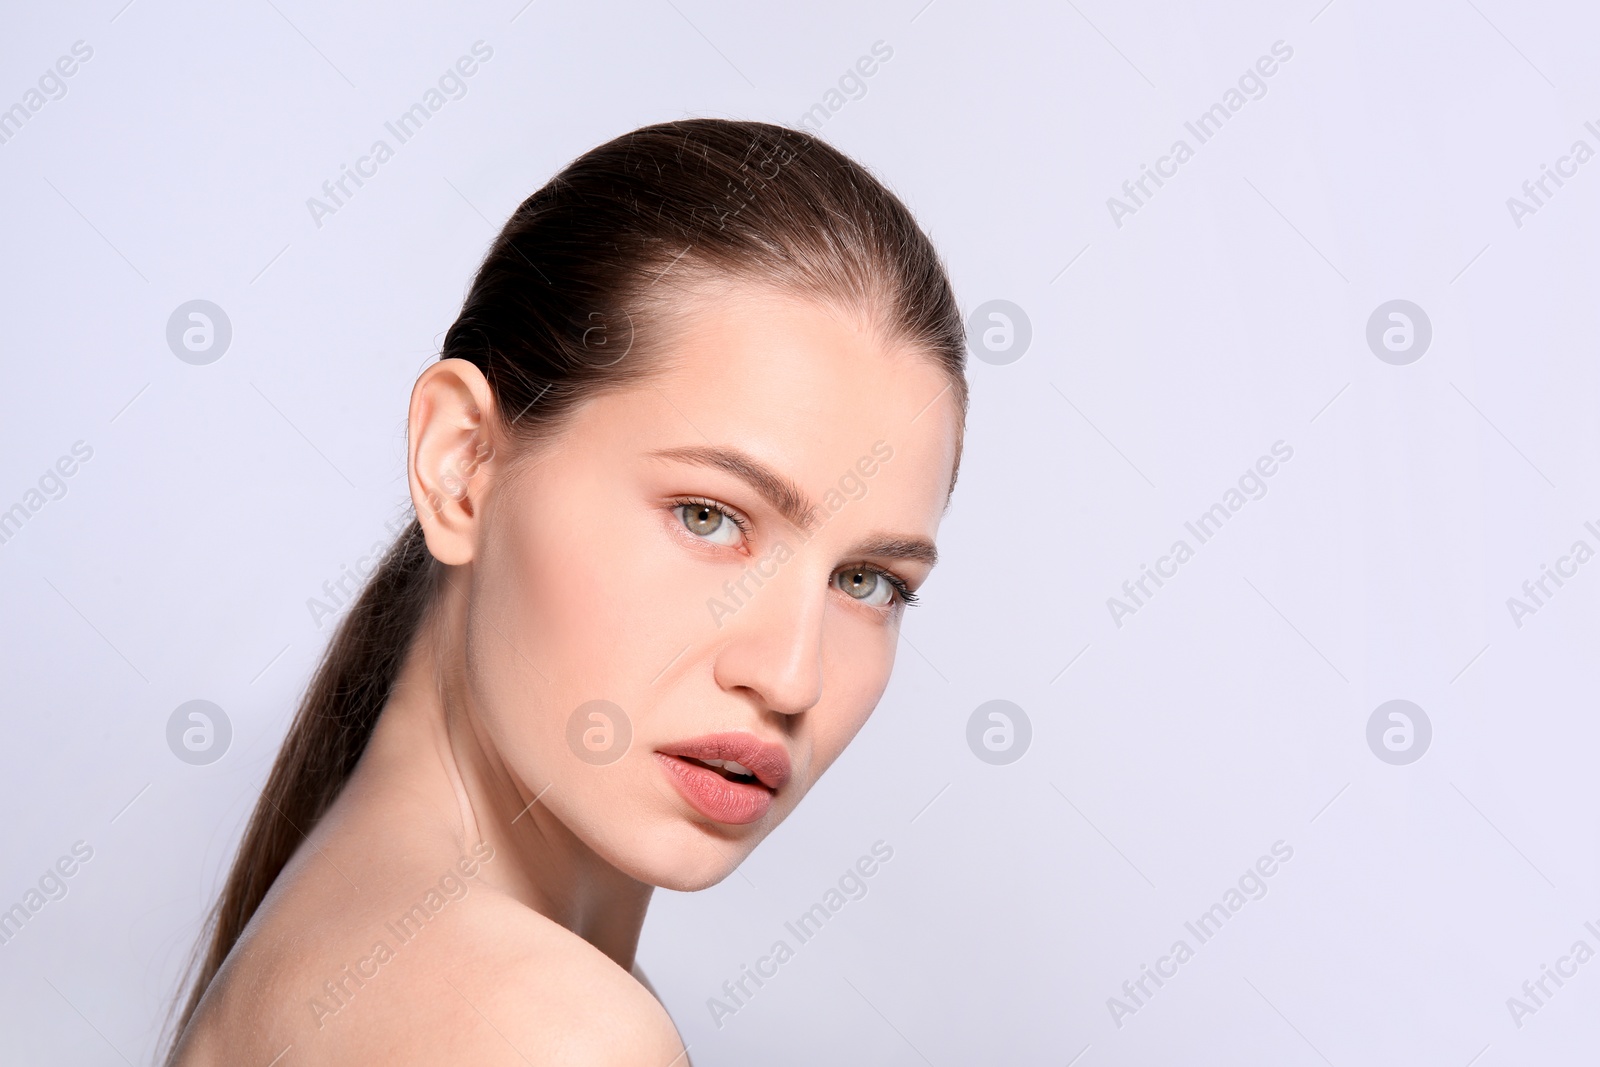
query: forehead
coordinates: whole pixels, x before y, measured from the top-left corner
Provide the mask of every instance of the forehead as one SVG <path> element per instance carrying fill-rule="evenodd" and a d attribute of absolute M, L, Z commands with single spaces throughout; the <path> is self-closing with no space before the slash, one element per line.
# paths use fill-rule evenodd
<path fill-rule="evenodd" d="M 776 469 L 818 499 L 843 478 L 892 454 L 872 478 L 872 492 L 881 507 L 931 533 L 942 514 L 955 460 L 957 406 L 946 372 L 929 354 L 883 336 L 865 317 L 763 287 L 707 284 L 678 304 L 653 356 L 661 361 L 661 372 L 648 385 L 601 399 L 642 452 L 673 446 L 733 446 Z"/>

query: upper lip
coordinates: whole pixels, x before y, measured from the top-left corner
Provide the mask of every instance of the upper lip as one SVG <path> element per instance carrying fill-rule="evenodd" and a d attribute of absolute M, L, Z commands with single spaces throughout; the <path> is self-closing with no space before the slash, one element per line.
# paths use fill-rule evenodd
<path fill-rule="evenodd" d="M 790 762 L 786 749 L 780 744 L 763 742 L 747 732 L 729 732 L 710 735 L 662 746 L 657 750 L 663 754 L 702 760 L 730 760 L 744 767 L 769 789 L 777 791 L 790 777 Z"/>

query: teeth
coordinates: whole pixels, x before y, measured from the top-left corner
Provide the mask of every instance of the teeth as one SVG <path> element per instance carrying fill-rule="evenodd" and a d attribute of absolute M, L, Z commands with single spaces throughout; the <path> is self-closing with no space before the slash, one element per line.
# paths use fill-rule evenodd
<path fill-rule="evenodd" d="M 716 759 L 702 759 L 701 762 L 711 767 L 727 770 L 731 774 L 755 777 L 753 773 L 735 761 Z"/>

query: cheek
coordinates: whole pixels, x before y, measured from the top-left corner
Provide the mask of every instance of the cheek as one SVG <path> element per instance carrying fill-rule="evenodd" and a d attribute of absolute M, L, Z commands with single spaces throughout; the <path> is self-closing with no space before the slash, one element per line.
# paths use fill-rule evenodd
<path fill-rule="evenodd" d="M 846 633 L 841 626 L 832 634 L 824 652 L 825 706 L 820 706 L 807 713 L 811 735 L 811 775 L 813 782 L 835 761 L 864 725 L 879 702 L 888 684 L 895 656 L 895 630 L 885 627 L 880 635 L 865 641 L 858 628 L 852 627 Z"/>
<path fill-rule="evenodd" d="M 486 713 L 501 721 L 524 715 L 531 695 L 544 707 L 539 727 L 507 722 L 504 737 L 521 736 L 529 746 L 564 742 L 567 716 L 587 700 L 604 699 L 619 705 L 636 729 L 649 711 L 658 677 L 690 645 L 703 640 L 710 628 L 706 576 L 671 538 L 662 518 L 636 502 L 576 497 L 556 508 L 523 507 L 499 527 L 481 557 L 474 596 L 469 659 L 476 681 L 491 698 Z"/>
<path fill-rule="evenodd" d="M 519 550 L 516 581 L 561 676 L 588 686 L 581 699 L 603 698 L 614 701 L 630 714 L 644 712 L 658 674 L 688 646 L 703 641 L 709 629 L 705 567 L 697 565 L 670 536 L 661 516 L 634 502 L 591 511 L 592 520 L 554 525 Z"/>

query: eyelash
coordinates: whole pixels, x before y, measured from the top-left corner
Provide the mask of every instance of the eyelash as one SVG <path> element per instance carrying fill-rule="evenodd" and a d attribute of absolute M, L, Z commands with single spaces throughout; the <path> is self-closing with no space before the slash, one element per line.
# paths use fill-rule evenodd
<path fill-rule="evenodd" d="M 743 537 L 748 538 L 750 534 L 750 522 L 744 515 L 730 506 L 705 497 L 688 496 L 673 499 L 671 506 L 673 512 L 684 506 L 704 507 L 719 512 L 735 524 Z M 870 571 L 889 583 L 894 588 L 897 604 L 909 607 L 918 603 L 919 597 L 900 576 L 883 568 L 862 562 L 848 565 L 833 574 L 856 567 Z"/>
<path fill-rule="evenodd" d="M 698 507 L 702 507 L 719 512 L 732 521 L 744 537 L 748 538 L 750 534 L 750 522 L 743 514 L 729 506 L 704 497 L 689 496 L 675 499 L 672 504 L 672 508 L 675 512 L 680 507 L 693 505 Z"/>

